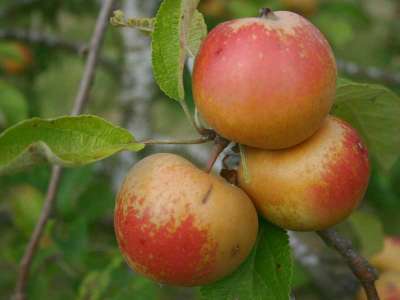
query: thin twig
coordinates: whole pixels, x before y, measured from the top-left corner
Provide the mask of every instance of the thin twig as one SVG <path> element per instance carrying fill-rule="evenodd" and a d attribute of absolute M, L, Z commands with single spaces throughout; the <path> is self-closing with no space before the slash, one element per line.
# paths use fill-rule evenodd
<path fill-rule="evenodd" d="M 23 29 L 9 28 L 11 29 L 0 29 L 0 39 L 14 40 L 30 44 L 39 44 L 51 48 L 58 48 L 72 53 L 83 54 L 87 51 L 88 47 L 84 44 L 65 40 L 57 36 Z M 400 84 L 400 73 L 387 70 L 375 67 L 359 65 L 353 62 L 341 59 L 337 59 L 337 65 L 339 70 L 344 74 L 354 77 L 359 77 L 394 85 Z M 99 63 L 103 65 L 115 73 L 119 73 L 119 68 L 112 62 L 104 58 L 100 58 Z"/>
<path fill-rule="evenodd" d="M 182 140 L 156 140 L 150 139 L 137 142 L 147 145 L 157 145 L 164 144 L 169 145 L 167 144 L 173 145 L 186 144 L 190 145 L 191 144 L 202 144 L 210 141 L 211 139 L 205 136 L 202 136 L 202 137 L 194 139 Z"/>
<path fill-rule="evenodd" d="M 375 269 L 369 265 L 368 261 L 363 257 L 356 252 L 353 247 L 351 241 L 345 238 L 340 236 L 335 230 L 331 229 L 321 231 L 317 231 L 317 233 L 326 244 L 339 252 L 351 269 L 353 273 L 361 283 L 366 293 L 368 300 L 380 300 L 375 286 L 375 282 L 377 279 L 377 273 Z"/>
<path fill-rule="evenodd" d="M 30 30 L 18 28 L 11 28 L 7 29 L 0 29 L 0 39 L 8 40 L 12 41 L 16 41 L 28 44 L 35 44 L 44 46 L 50 48 L 56 48 L 68 52 L 80 55 L 83 55 L 87 53 L 89 48 L 86 44 L 78 42 L 70 41 L 66 40 L 55 35 L 52 35 Z M 120 68 L 114 63 L 108 59 L 101 57 L 98 60 L 100 64 L 109 70 L 114 74 L 120 74 Z"/>
<path fill-rule="evenodd" d="M 337 64 L 338 68 L 341 72 L 345 74 L 353 77 L 357 77 L 369 79 L 374 81 L 378 81 L 389 84 L 394 85 L 400 85 L 400 73 L 393 72 L 375 67 L 367 66 L 362 66 L 352 62 L 341 59 L 337 59 Z"/>
<path fill-rule="evenodd" d="M 197 123 L 195 122 L 194 118 L 191 113 L 189 109 L 185 100 L 185 99 L 181 100 L 179 102 L 188 120 L 192 125 L 195 130 L 201 135 L 203 135 L 205 130 L 204 128 L 199 127 Z"/>
<path fill-rule="evenodd" d="M 108 20 L 112 10 L 113 6 L 114 0 L 105 0 L 104 2 L 97 20 L 96 26 L 89 45 L 89 51 L 83 75 L 77 95 L 75 100 L 71 115 L 75 115 L 80 114 L 83 110 L 88 100 L 89 93 L 95 77 L 95 69 L 97 65 L 98 60 L 101 46 L 103 42 L 106 29 L 108 25 Z"/>
<path fill-rule="evenodd" d="M 31 266 L 37 248 L 55 202 L 56 197 L 63 169 L 59 166 L 53 166 L 51 177 L 49 184 L 45 202 L 40 216 L 21 261 L 19 272 L 16 284 L 16 290 L 14 296 L 16 300 L 24 300 Z M 114 0 L 105 0 L 103 3 L 99 16 L 98 16 L 94 32 L 91 40 L 89 52 L 80 86 L 77 94 L 71 114 L 76 115 L 81 113 L 87 103 L 89 94 L 94 77 L 94 73 L 98 57 L 108 22 L 109 15 L 110 15 Z"/>
<path fill-rule="evenodd" d="M 328 300 L 354 300 L 354 296 L 358 289 L 359 285 L 359 281 L 348 269 L 347 265 L 337 253 L 336 251 L 326 251 L 326 247 L 324 247 L 324 243 L 319 236 L 312 233 L 288 231 L 290 243 L 295 260 L 304 270 L 310 277 L 312 283 L 318 290 L 321 295 L 321 299 Z"/>
<path fill-rule="evenodd" d="M 9 15 L 14 13 L 16 11 L 26 7 L 27 6 L 34 4 L 35 2 L 39 2 L 41 0 L 15 0 L 12 2 L 5 7 L 1 7 L 0 14 L 0 18 L 8 17 Z"/>
<path fill-rule="evenodd" d="M 14 297 L 17 300 L 21 300 L 25 299 L 25 292 L 29 277 L 29 273 L 33 258 L 41 238 L 54 204 L 54 200 L 58 191 L 60 181 L 62 173 L 62 168 L 59 166 L 54 166 L 52 169 L 51 178 L 48 187 L 46 198 L 38 221 L 36 225 L 26 248 L 23 256 L 20 263 L 19 272 L 16 285 L 16 289 Z"/>
<path fill-rule="evenodd" d="M 59 48 L 69 52 L 72 52 L 82 54 L 87 50 L 87 46 L 83 44 L 78 43 L 65 40 L 57 36 L 43 33 L 26 29 L 18 28 L 11 28 L 7 29 L 0 29 L 0 39 L 12 40 L 21 42 L 29 44 L 37 44 L 45 46 L 51 48 Z"/>

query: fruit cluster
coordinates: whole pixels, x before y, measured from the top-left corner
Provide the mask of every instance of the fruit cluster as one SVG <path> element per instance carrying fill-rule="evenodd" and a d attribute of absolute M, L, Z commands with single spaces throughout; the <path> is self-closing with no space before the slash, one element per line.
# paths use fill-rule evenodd
<path fill-rule="evenodd" d="M 249 254 L 256 240 L 258 225 L 257 211 L 269 221 L 283 228 L 294 230 L 321 230 L 340 222 L 350 214 L 362 198 L 368 184 L 369 164 L 367 151 L 356 131 L 342 120 L 328 115 L 334 100 L 337 74 L 335 60 L 329 44 L 319 30 L 303 17 L 292 12 L 282 11 L 275 12 L 265 9 L 260 17 L 233 20 L 221 24 L 211 31 L 203 43 L 195 62 L 193 74 L 193 90 L 196 106 L 204 119 L 220 136 L 245 146 L 246 167 L 241 163 L 238 171 L 239 187 L 230 184 L 220 177 L 205 173 L 186 160 L 173 154 L 158 154 L 147 157 L 135 165 L 128 174 L 118 195 L 115 212 L 115 230 L 119 245 L 126 260 L 135 270 L 160 282 L 186 286 L 206 284 L 218 280 L 235 270 Z"/>

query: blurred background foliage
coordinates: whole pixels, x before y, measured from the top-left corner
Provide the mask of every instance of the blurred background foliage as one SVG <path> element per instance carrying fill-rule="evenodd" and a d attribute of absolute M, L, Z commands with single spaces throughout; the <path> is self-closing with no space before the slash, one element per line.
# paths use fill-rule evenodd
<path fill-rule="evenodd" d="M 29 299 L 199 299 L 198 289 L 180 289 L 157 284 L 137 276 L 127 268 L 120 256 L 114 236 L 112 221 L 116 182 L 115 158 L 100 163 L 80 168 L 66 170 L 57 199 L 57 206 L 48 225 L 37 256 L 34 261 L 32 277 L 29 283 Z M 13 40 L 5 35 L 9 30 L 22 29 L 54 36 L 79 46 L 84 44 L 90 37 L 100 1 L 90 0 L 1 0 L 0 5 L 0 131 L 29 116 L 54 117 L 67 114 L 70 110 L 83 69 L 84 56 L 68 48 Z M 270 7 L 275 10 L 286 9 L 301 13 L 317 25 L 330 41 L 340 65 L 339 75 L 359 81 L 381 83 L 399 93 L 400 55 L 400 1 L 393 0 L 201 0 L 200 9 L 205 15 L 210 29 L 222 21 L 239 17 L 256 16 L 260 7 Z M 49 177 L 49 168 L 43 165 L 14 175 L 0 177 L 0 299 L 9 299 L 14 287 L 18 264 L 41 209 Z M 347 221 L 338 228 L 352 238 L 363 253 L 367 255 L 377 252 L 382 245 L 382 235 L 400 235 L 400 159 L 389 173 L 382 173 L 374 167 L 368 191 L 360 211 Z M 127 110 L 120 102 L 123 58 L 127 49 L 123 47 L 120 28 L 110 28 L 107 33 L 103 54 L 104 61 L 99 65 L 88 111 L 120 124 Z M 145 117 L 155 136 L 190 136 L 192 133 L 177 102 L 166 99 L 154 85 L 149 115 Z M 297 264 L 294 281 L 294 293 L 298 299 L 322 299 L 323 292 L 307 269 Z M 189 152 L 184 154 L 198 162 L 205 163 L 200 152 Z M 186 74 L 186 86 L 190 89 L 190 74 Z M 317 243 L 310 246 L 322 247 Z"/>

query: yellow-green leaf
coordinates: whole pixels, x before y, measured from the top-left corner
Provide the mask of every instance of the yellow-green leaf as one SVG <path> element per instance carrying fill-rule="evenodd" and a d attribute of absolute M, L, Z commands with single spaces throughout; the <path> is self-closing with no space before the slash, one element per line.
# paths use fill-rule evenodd
<path fill-rule="evenodd" d="M 152 36 L 152 60 L 154 76 L 162 91 L 175 100 L 184 100 L 183 71 L 187 50 L 189 47 L 189 36 L 190 28 L 196 8 L 198 4 L 199 0 L 164 0 L 161 5 L 157 13 Z"/>
<path fill-rule="evenodd" d="M 65 166 L 77 166 L 86 164 L 103 159 L 115 153 L 123 150 L 138 151 L 144 148 L 144 145 L 137 142 L 129 131 L 114 125 L 99 117 L 88 115 L 80 116 L 69 116 L 52 119 L 45 119 L 35 118 L 23 121 L 9 128 L 0 134 L 0 175 L 5 173 L 27 167 L 31 165 L 43 162 L 48 162 Z"/>
<path fill-rule="evenodd" d="M 365 140 L 371 155 L 376 159 L 381 167 L 385 170 L 389 170 L 398 158 L 400 154 L 400 97 L 386 87 L 375 84 L 366 84 L 356 83 L 345 80 L 340 80 L 337 89 L 336 100 L 333 109 L 333 113 L 349 122 L 358 130 Z"/>

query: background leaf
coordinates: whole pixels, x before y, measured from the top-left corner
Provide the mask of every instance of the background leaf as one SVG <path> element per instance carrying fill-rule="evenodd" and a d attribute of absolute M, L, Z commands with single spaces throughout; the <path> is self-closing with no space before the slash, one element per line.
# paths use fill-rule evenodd
<path fill-rule="evenodd" d="M 78 299 L 81 300 L 95 300 L 102 299 L 102 296 L 109 285 L 111 280 L 111 273 L 121 265 L 123 260 L 121 256 L 116 256 L 110 263 L 103 271 L 94 271 L 88 274 L 83 281 L 79 291 L 79 295 Z"/>
<path fill-rule="evenodd" d="M 198 4 L 199 0 L 164 0 L 161 5 L 157 13 L 152 38 L 152 60 L 154 76 L 162 91 L 170 97 L 176 100 L 184 100 L 183 74 L 183 69 L 186 56 L 186 47 L 188 47 L 190 26 L 192 21 L 192 17 Z"/>
<path fill-rule="evenodd" d="M 376 158 L 380 166 L 385 170 L 390 169 L 398 158 L 400 153 L 400 98 L 394 93 L 384 86 L 373 84 L 366 84 L 356 83 L 345 80 L 340 80 L 337 88 L 336 101 L 333 108 L 333 114 L 339 116 L 353 125 L 360 133 L 364 138 L 369 149 L 371 155 Z"/>
<path fill-rule="evenodd" d="M 360 243 L 362 254 L 367 257 L 369 257 L 378 252 L 382 250 L 384 241 L 384 234 L 382 224 L 376 216 L 360 211 L 356 211 L 349 217 L 349 221 L 355 232 Z"/>
<path fill-rule="evenodd" d="M 206 37 L 207 33 L 207 26 L 205 22 L 203 14 L 196 10 L 193 15 L 193 16 L 190 27 L 188 43 L 187 47 L 188 47 L 187 51 L 189 51 L 189 55 L 193 56 L 194 57 L 196 56 L 200 48 L 202 42 L 205 37 Z"/>
<path fill-rule="evenodd" d="M 14 42 L 1 42 L 0 45 L 0 65 L 1 65 L 6 61 L 7 61 L 11 60 L 16 62 L 17 63 L 22 63 L 23 61 L 23 57 L 20 51 L 19 50 L 19 44 L 18 44 Z"/>
<path fill-rule="evenodd" d="M 134 297 L 135 300 L 151 300 L 160 299 L 156 296 L 159 294 L 160 287 L 157 287 L 157 284 L 148 279 L 133 274 L 126 266 L 120 254 L 116 254 L 108 265 L 102 270 L 90 272 L 83 281 L 79 289 L 79 295 L 77 300 L 88 300 L 111 299 L 115 300 L 120 299 L 126 299 Z"/>
<path fill-rule="evenodd" d="M 105 120 L 95 116 L 85 115 L 74 117 L 62 117 L 55 119 L 43 119 L 35 118 L 24 121 L 4 131 L 0 136 L 0 174 L 4 173 L 8 171 L 28 166 L 38 162 L 47 161 L 67 166 L 75 166 L 90 163 L 107 157 L 119 151 L 124 150 L 139 151 L 145 146 L 136 142 L 134 138 L 127 130 L 113 125 Z"/>
<path fill-rule="evenodd" d="M 12 86 L 3 81 L 0 80 L 0 114 L 2 117 L 0 120 L 0 127 L 10 126 L 28 117 L 28 107 L 25 98 L 21 92 Z"/>
<path fill-rule="evenodd" d="M 202 299 L 207 300 L 234 300 L 238 299 L 243 300 L 289 300 L 293 268 L 293 262 L 287 234 L 284 230 L 277 227 L 261 219 L 258 240 L 252 252 L 245 262 L 231 275 L 214 284 L 202 287 Z"/>
<path fill-rule="evenodd" d="M 30 185 L 26 184 L 13 187 L 10 192 L 9 199 L 10 206 L 13 218 L 13 222 L 17 229 L 21 231 L 26 237 L 29 237 L 39 217 L 42 207 L 44 196 L 39 190 Z"/>

